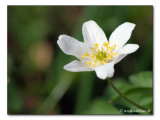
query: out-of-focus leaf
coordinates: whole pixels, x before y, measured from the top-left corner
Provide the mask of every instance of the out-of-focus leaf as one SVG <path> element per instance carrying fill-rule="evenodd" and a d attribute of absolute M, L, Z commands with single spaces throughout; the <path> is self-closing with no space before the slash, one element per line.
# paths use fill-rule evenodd
<path fill-rule="evenodd" d="M 9 78 L 11 74 L 13 69 L 13 58 L 9 55 L 8 54 L 7 65 L 8 72 L 8 76 Z"/>
<path fill-rule="evenodd" d="M 152 72 L 148 72 L 150 71 L 146 72 L 141 72 L 137 74 L 133 75 L 132 74 L 129 78 L 129 82 L 127 82 L 122 79 L 116 79 L 113 83 L 118 89 L 121 93 L 122 93 L 128 98 L 136 103 L 149 109 L 152 111 L 153 108 L 152 107 L 153 100 L 152 93 Z M 106 96 L 110 102 L 125 106 L 131 109 L 132 110 L 134 110 L 139 109 L 127 101 L 125 100 L 120 96 L 116 92 L 113 88 L 110 87 L 106 89 Z M 147 114 L 149 113 L 143 112 L 138 112 L 141 114 Z M 132 83 L 129 83 L 130 82 Z"/>
<path fill-rule="evenodd" d="M 85 110 L 84 111 L 82 114 L 121 114 L 119 110 L 116 109 L 113 105 L 108 103 L 105 99 L 101 98 L 94 100 L 90 105 L 89 103 L 89 107 Z"/>
<path fill-rule="evenodd" d="M 46 111 L 48 112 L 52 110 L 52 108 L 53 110 L 59 100 L 62 98 L 65 93 L 69 88 L 74 79 L 74 77 L 78 74 L 73 75 L 70 73 L 67 74 L 67 72 L 64 72 L 60 79 L 56 85 L 52 90 L 50 94 L 49 95 L 39 107 L 35 112 L 37 114 L 41 114 Z"/>
<path fill-rule="evenodd" d="M 132 85 L 123 78 L 116 78 L 118 79 L 114 79 L 113 82 L 114 84 L 117 88 L 118 89 L 123 93 L 127 91 L 133 87 Z M 109 100 L 115 98 L 119 96 L 120 95 L 116 92 L 115 91 L 112 87 L 108 86 L 105 91 L 105 95 L 107 100 Z"/>
<path fill-rule="evenodd" d="M 35 20 L 33 21 L 32 21 L 24 26 L 25 27 L 21 28 L 21 34 L 20 34 L 18 39 L 22 46 L 23 45 L 25 47 L 29 47 L 33 44 L 37 43 L 43 40 L 45 40 L 45 35 L 46 35 L 48 30 L 47 29 L 47 25 L 45 21 L 41 20 Z"/>
<path fill-rule="evenodd" d="M 43 40 L 45 40 L 46 36 L 48 32 L 48 24 L 45 17 L 44 18 L 45 13 L 47 10 L 42 7 L 26 7 L 28 6 L 22 7 L 15 7 L 12 6 L 8 7 L 8 23 L 9 25 L 8 30 L 12 32 L 11 36 L 13 36 L 15 41 L 17 41 L 23 49 L 27 49 L 32 45 L 37 43 Z"/>
<path fill-rule="evenodd" d="M 80 77 L 80 81 L 79 81 L 80 83 L 78 89 L 79 87 L 78 91 L 76 104 L 75 109 L 75 113 L 81 113 L 81 111 L 83 111 L 90 101 L 93 89 L 93 82 L 94 84 L 93 76 L 94 78 L 93 72 L 89 72 L 85 73 L 82 73 Z"/>
<path fill-rule="evenodd" d="M 8 104 L 8 109 L 9 111 L 8 112 L 12 114 L 12 110 L 14 113 L 18 113 L 21 112 L 23 106 L 23 102 L 22 98 L 19 93 L 17 89 L 15 83 L 14 85 L 13 81 L 10 80 L 8 84 L 8 92 L 7 90 L 8 94 L 7 93 L 8 97 L 8 102 L 7 100 Z"/>
<path fill-rule="evenodd" d="M 126 96 L 126 97 L 138 104 L 145 107 L 146 108 L 151 110 L 152 112 L 152 101 L 153 103 L 152 96 L 152 89 L 148 88 L 138 88 L 136 89 L 137 88 L 130 90 L 123 94 Z M 133 110 L 140 109 L 135 106 L 131 104 L 127 101 L 123 99 L 123 98 L 119 96 L 120 103 L 118 104 L 122 104 L 126 106 L 132 110 Z M 138 112 L 141 114 L 147 114 L 149 113 L 143 112 Z"/>
<path fill-rule="evenodd" d="M 138 74 L 132 75 L 129 77 L 130 82 L 135 85 L 139 87 L 147 87 L 152 88 L 152 72 L 148 72 L 150 71 L 146 72 L 142 72 Z"/>

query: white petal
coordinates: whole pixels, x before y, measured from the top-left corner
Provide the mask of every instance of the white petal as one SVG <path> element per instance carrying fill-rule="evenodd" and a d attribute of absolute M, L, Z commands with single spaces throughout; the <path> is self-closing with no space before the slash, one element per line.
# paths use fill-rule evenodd
<path fill-rule="evenodd" d="M 95 67 L 95 71 L 97 75 L 99 78 L 104 80 L 104 79 L 112 77 L 114 73 L 114 61 L 111 62 L 106 64 L 96 68 Z"/>
<path fill-rule="evenodd" d="M 130 54 L 136 51 L 139 47 L 139 45 L 135 44 L 127 44 L 121 49 L 120 50 L 120 51 L 118 55 L 115 59 L 114 62 L 115 60 L 115 64 L 119 62 L 125 57 L 129 54 Z"/>
<path fill-rule="evenodd" d="M 81 61 L 75 60 L 66 65 L 64 67 L 65 70 L 73 72 L 87 71 L 93 71 L 93 69 L 91 69 L 85 66 Z"/>
<path fill-rule="evenodd" d="M 115 63 L 116 64 L 122 60 L 123 58 L 127 56 L 127 54 L 119 54 L 115 59 L 114 61 Z"/>
<path fill-rule="evenodd" d="M 108 42 L 107 38 L 106 38 L 105 34 L 101 28 L 95 23 L 97 22 L 95 22 L 91 20 L 91 21 L 86 22 L 83 24 L 82 31 L 84 39 L 84 42 L 91 46 L 92 47 L 94 47 L 94 44 L 97 43 L 98 43 L 100 48 L 102 47 L 104 42 Z"/>
<path fill-rule="evenodd" d="M 129 54 L 135 52 L 139 47 L 139 45 L 135 44 L 127 44 L 120 50 L 120 54 Z"/>
<path fill-rule="evenodd" d="M 127 22 L 126 22 L 122 24 L 115 29 L 111 35 L 109 39 L 110 44 L 112 47 L 115 43 L 117 47 L 116 47 L 115 51 L 124 46 L 126 42 L 130 39 L 131 34 L 135 26 L 135 24 Z"/>
<path fill-rule="evenodd" d="M 79 41 L 72 37 L 65 35 L 60 35 L 59 37 L 59 41 L 58 39 L 57 43 L 61 49 L 65 54 L 72 55 L 78 58 L 79 59 L 81 59 L 81 57 L 84 53 L 85 55 L 85 52 L 89 52 L 89 49 L 85 43 Z"/>

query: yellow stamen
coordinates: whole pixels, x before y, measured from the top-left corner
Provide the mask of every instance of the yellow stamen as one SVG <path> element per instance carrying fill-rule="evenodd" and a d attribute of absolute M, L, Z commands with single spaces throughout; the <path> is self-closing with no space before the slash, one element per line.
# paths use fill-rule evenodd
<path fill-rule="evenodd" d="M 105 64 L 102 62 L 101 60 L 101 64 Z"/>
<path fill-rule="evenodd" d="M 94 58 L 94 56 L 89 56 L 92 58 Z"/>
<path fill-rule="evenodd" d="M 94 44 L 94 46 L 95 51 L 98 47 L 98 43 Z"/>
<path fill-rule="evenodd" d="M 108 62 L 108 58 L 106 58 L 106 62 Z"/>
<path fill-rule="evenodd" d="M 100 48 L 103 50 L 103 47 Z"/>
<path fill-rule="evenodd" d="M 86 52 L 86 56 L 89 56 L 88 52 Z"/>
<path fill-rule="evenodd" d="M 106 46 L 108 44 L 105 42 L 104 41 L 103 46 Z"/>
<path fill-rule="evenodd" d="M 82 55 L 82 58 L 88 57 L 86 58 L 91 62 L 86 62 L 85 65 L 92 67 L 98 67 L 98 66 L 106 64 L 110 61 L 112 61 L 112 58 L 118 54 L 113 52 L 115 51 L 114 50 L 116 46 L 116 44 L 112 46 L 111 45 L 109 46 L 110 43 L 108 42 L 104 42 L 102 47 L 100 48 L 98 47 L 98 43 L 95 43 L 94 45 L 94 49 L 91 49 L 92 52 L 90 53 L 86 52 L 86 53 Z"/>
<path fill-rule="evenodd" d="M 93 56 L 95 53 L 95 51 L 93 49 L 92 52 Z"/>
<path fill-rule="evenodd" d="M 97 60 L 94 60 L 94 63 L 97 63 Z"/>

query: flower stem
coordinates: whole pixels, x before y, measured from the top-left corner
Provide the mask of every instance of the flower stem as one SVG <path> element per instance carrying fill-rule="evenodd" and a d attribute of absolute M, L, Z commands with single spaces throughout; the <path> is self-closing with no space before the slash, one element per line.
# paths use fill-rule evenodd
<path fill-rule="evenodd" d="M 152 114 L 152 112 L 148 112 L 148 109 L 146 109 L 146 108 L 142 106 L 137 104 L 129 99 L 125 96 L 115 87 L 110 78 L 107 78 L 107 79 L 109 83 L 116 92 L 127 101 L 137 107 L 143 110 L 147 110 L 146 111 L 147 112 Z"/>

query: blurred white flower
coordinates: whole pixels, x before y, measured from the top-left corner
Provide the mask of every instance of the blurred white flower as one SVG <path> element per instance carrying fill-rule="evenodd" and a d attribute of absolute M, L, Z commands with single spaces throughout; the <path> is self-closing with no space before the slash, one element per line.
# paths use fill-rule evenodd
<path fill-rule="evenodd" d="M 78 58 L 80 60 L 75 60 L 68 64 L 64 66 L 64 69 L 72 72 L 89 71 L 95 71 L 97 75 L 100 79 L 104 79 L 112 77 L 114 73 L 114 64 L 118 63 L 119 62 L 126 56 L 131 53 L 135 52 L 139 47 L 139 45 L 135 44 L 126 44 L 127 40 L 128 41 L 135 26 L 135 24 L 127 22 L 124 23 L 117 27 L 113 32 L 110 37 L 108 41 L 102 29 L 95 22 L 91 20 L 91 21 L 86 22 L 83 24 L 82 31 L 84 39 L 84 42 L 81 42 L 72 37 L 65 35 L 61 35 L 59 36 L 59 40 L 57 42 L 59 46 L 65 54 L 72 55 Z"/>

